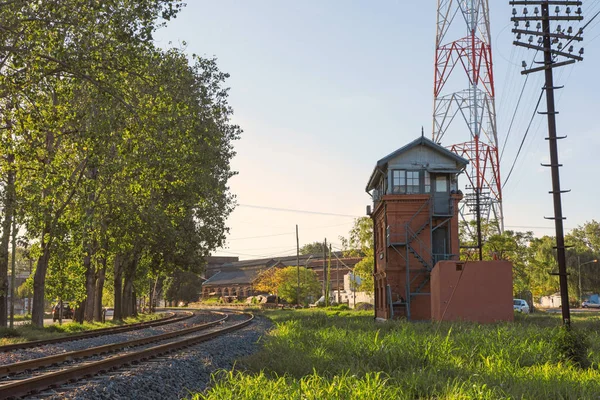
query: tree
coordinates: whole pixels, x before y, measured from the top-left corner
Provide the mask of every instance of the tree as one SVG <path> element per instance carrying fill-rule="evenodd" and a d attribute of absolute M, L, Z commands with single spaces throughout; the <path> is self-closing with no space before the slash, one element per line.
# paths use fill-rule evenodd
<path fill-rule="evenodd" d="M 306 303 L 310 299 L 320 296 L 322 289 L 317 274 L 313 271 L 303 267 L 299 267 L 300 279 L 300 284 L 298 287 L 298 270 L 296 266 L 290 266 L 277 271 L 280 283 L 278 288 L 278 292 L 281 298 L 292 304 L 297 304 Z M 299 291 L 296 290 L 299 286 Z"/>
<path fill-rule="evenodd" d="M 264 292 L 270 294 L 274 294 L 276 297 L 276 302 L 278 303 L 279 294 L 278 293 L 281 282 L 281 276 L 277 273 L 280 269 L 272 267 L 260 273 L 253 283 L 254 289 L 260 292 Z"/>
<path fill-rule="evenodd" d="M 324 244 L 323 242 L 312 242 L 314 243 L 310 243 L 303 245 L 300 249 L 300 254 L 304 255 L 308 255 L 315 254 L 322 255 L 324 251 L 329 249 L 325 249 Z"/>
<path fill-rule="evenodd" d="M 198 300 L 201 292 L 202 279 L 196 273 L 185 271 L 176 271 L 172 277 L 166 279 L 165 284 L 165 300 L 177 303 L 181 301 L 187 304 Z"/>
<path fill-rule="evenodd" d="M 267 293 L 274 294 L 279 298 L 280 297 L 289 303 L 297 304 L 306 303 L 310 298 L 318 297 L 321 293 L 321 285 L 315 272 L 309 269 L 302 267 L 299 268 L 300 274 L 300 285 L 298 294 L 298 268 L 294 266 L 283 268 L 271 268 L 261 273 L 254 283 L 255 290 L 262 291 Z"/>
<path fill-rule="evenodd" d="M 356 264 L 353 271 L 356 276 L 360 277 L 360 284 L 356 285 L 356 290 L 363 291 L 371 294 L 374 290 L 374 280 L 373 276 L 374 268 L 373 227 L 373 220 L 369 217 L 362 217 L 354 220 L 354 224 L 349 233 L 349 238 L 340 237 L 344 250 L 344 256 L 349 257 L 362 257 L 362 260 Z"/>

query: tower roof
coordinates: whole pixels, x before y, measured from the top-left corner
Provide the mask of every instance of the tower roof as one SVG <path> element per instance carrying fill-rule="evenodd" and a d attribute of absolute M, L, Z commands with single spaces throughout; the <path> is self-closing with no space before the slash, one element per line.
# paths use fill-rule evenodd
<path fill-rule="evenodd" d="M 372 173 L 366 188 L 367 192 L 375 188 L 378 177 L 383 173 L 382 169 L 384 169 L 391 160 L 408 151 L 419 146 L 423 146 L 435 151 L 456 162 L 462 169 L 470 162 L 445 148 L 422 135 L 411 142 L 389 154 L 378 161 Z"/>

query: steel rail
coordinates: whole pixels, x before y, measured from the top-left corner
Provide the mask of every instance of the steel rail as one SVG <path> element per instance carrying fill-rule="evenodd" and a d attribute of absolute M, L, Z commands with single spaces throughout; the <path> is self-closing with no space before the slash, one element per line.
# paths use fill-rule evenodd
<path fill-rule="evenodd" d="M 241 328 L 251 323 L 254 317 L 252 314 L 244 314 L 250 317 L 246 320 L 216 331 L 170 343 L 149 348 L 123 355 L 119 355 L 102 360 L 70 368 L 7 384 L 0 386 L 0 399 L 15 398 L 38 392 L 42 390 L 91 376 L 134 363 L 156 357 L 209 340 L 224 334 Z"/>
<path fill-rule="evenodd" d="M 0 352 L 31 348 L 49 344 L 53 344 L 84 339 L 135 330 L 178 322 L 191 318 L 194 314 L 188 311 L 187 314 L 181 317 L 175 317 L 175 312 L 165 318 L 163 318 L 156 320 L 115 327 L 103 328 L 72 335 L 65 336 L 57 338 L 32 341 L 12 344 L 0 346 Z"/>
<path fill-rule="evenodd" d="M 0 377 L 4 377 L 12 374 L 16 374 L 24 371 L 36 369 L 60 363 L 113 352 L 126 348 L 135 347 L 176 337 L 181 336 L 198 331 L 220 324 L 228 318 L 228 314 L 220 319 L 181 330 L 151 336 L 130 341 L 114 343 L 105 345 L 48 356 L 4 365 L 0 365 Z"/>

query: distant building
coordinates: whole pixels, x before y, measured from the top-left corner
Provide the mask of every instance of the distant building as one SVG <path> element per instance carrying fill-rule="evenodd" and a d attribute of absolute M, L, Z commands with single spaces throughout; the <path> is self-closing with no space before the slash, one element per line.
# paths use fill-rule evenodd
<path fill-rule="evenodd" d="M 271 268 L 282 268 L 290 266 L 296 266 L 298 262 L 296 256 L 288 256 L 284 257 L 260 259 L 227 262 L 222 264 L 213 263 L 207 267 L 206 272 L 207 279 L 202 286 L 202 298 L 228 296 L 246 297 L 258 294 L 254 289 L 254 283 L 261 273 Z M 334 297 L 339 289 L 340 293 L 344 291 L 344 278 L 362 258 L 358 257 L 345 258 L 341 252 L 333 252 L 332 256 L 329 276 L 330 282 L 330 292 Z M 323 262 L 322 254 L 304 255 L 299 256 L 300 266 L 314 271 L 323 286 L 325 271 L 330 261 Z"/>
<path fill-rule="evenodd" d="M 223 264 L 210 271 L 210 276 L 202 285 L 202 298 L 215 297 L 228 296 L 235 296 L 246 297 L 254 295 L 253 284 L 257 277 L 263 272 L 271 268 L 284 265 L 273 259 L 260 259 L 256 260 L 236 261 Z"/>

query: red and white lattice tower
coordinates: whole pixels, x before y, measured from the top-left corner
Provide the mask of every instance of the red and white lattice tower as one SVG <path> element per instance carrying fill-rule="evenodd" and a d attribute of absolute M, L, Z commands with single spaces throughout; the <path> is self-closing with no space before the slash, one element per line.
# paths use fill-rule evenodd
<path fill-rule="evenodd" d="M 438 0 L 435 69 L 434 90 L 433 141 L 444 145 L 470 162 L 466 172 L 468 179 L 460 212 L 462 220 L 467 220 L 469 215 L 473 216 L 479 221 L 494 221 L 503 231 L 502 197 L 499 164 L 495 106 L 495 94 L 492 64 L 492 56 L 488 0 Z"/>

